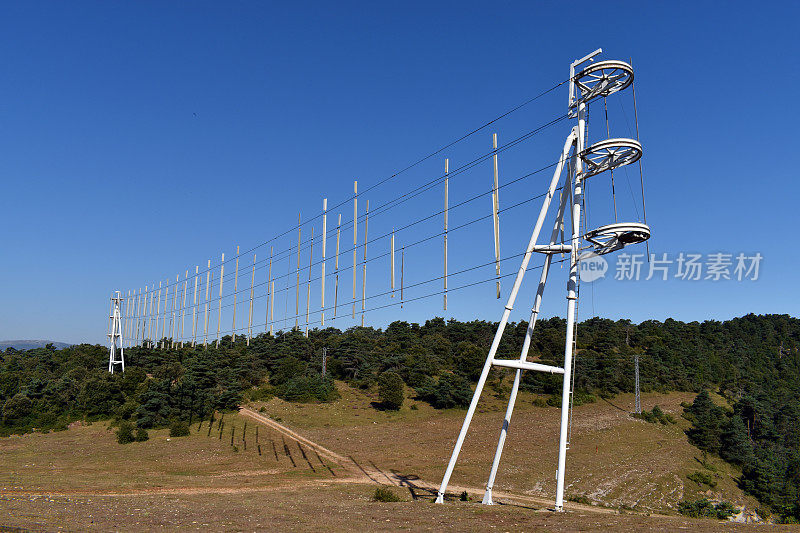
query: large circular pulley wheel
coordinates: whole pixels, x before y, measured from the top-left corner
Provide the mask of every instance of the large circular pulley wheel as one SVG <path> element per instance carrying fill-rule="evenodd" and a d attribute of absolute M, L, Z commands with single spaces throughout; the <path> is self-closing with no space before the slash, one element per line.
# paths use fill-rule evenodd
<path fill-rule="evenodd" d="M 644 242 L 650 238 L 651 234 L 649 226 L 642 223 L 615 223 L 599 227 L 588 232 L 584 235 L 584 239 L 594 246 L 594 254 L 601 255 L 618 250 L 630 244 L 635 244 Z"/>
<path fill-rule="evenodd" d="M 615 168 L 633 163 L 640 159 L 642 155 L 642 148 L 640 143 L 633 139 L 618 138 L 616 139 L 609 139 L 597 142 L 582 152 L 581 157 L 586 166 L 584 173 L 584 177 L 595 175 Z"/>
<path fill-rule="evenodd" d="M 604 97 L 624 89 L 632 84 L 634 76 L 632 67 L 626 62 L 615 60 L 607 60 L 590 64 L 574 76 L 574 82 L 580 91 L 579 101 L 586 102 L 598 97 Z"/>

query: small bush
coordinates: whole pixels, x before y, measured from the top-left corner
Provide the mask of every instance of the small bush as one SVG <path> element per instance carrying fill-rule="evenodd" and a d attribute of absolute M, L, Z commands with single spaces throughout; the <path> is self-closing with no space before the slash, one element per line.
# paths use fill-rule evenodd
<path fill-rule="evenodd" d="M 596 403 L 597 399 L 594 395 L 584 390 L 575 390 L 573 397 L 573 406 L 578 406 L 591 403 Z"/>
<path fill-rule="evenodd" d="M 135 434 L 135 440 L 138 442 L 143 442 L 148 440 L 149 436 L 147 430 L 143 428 L 137 428 Z"/>
<path fill-rule="evenodd" d="M 546 400 L 542 398 L 538 397 L 537 397 L 532 400 L 532 404 L 536 407 L 544 408 L 549 406 Z"/>
<path fill-rule="evenodd" d="M 583 495 L 572 495 L 567 497 L 568 501 L 569 501 L 586 505 L 592 505 L 592 502 L 587 496 Z"/>
<path fill-rule="evenodd" d="M 460 501 L 466 502 L 469 501 L 469 496 L 467 491 L 465 489 L 460 495 Z"/>
<path fill-rule="evenodd" d="M 122 421 L 116 433 L 118 444 L 125 444 L 130 443 L 135 441 L 133 430 L 133 426 L 130 422 L 126 421 Z"/>
<path fill-rule="evenodd" d="M 187 423 L 183 421 L 177 420 L 173 420 L 170 425 L 170 431 L 169 433 L 170 437 L 181 437 L 189 435 L 189 427 Z"/>
<path fill-rule="evenodd" d="M 644 410 L 639 414 L 633 414 L 634 418 L 638 418 L 650 423 L 659 423 L 663 425 L 676 424 L 677 420 L 671 415 L 665 412 L 656 404 L 650 412 Z"/>
<path fill-rule="evenodd" d="M 561 396 L 559 395 L 552 395 L 546 400 L 546 404 L 549 406 L 556 407 L 561 407 L 562 401 Z"/>
<path fill-rule="evenodd" d="M 377 487 L 373 496 L 373 501 L 384 502 L 398 502 L 403 501 L 392 490 L 387 487 Z"/>
<path fill-rule="evenodd" d="M 332 379 L 328 378 L 323 378 L 317 375 L 301 375 L 292 378 L 274 389 L 277 396 L 287 401 L 294 402 L 330 402 L 339 398 L 339 394 Z"/>
<path fill-rule="evenodd" d="M 712 488 L 716 487 L 717 483 L 715 479 L 710 475 L 700 471 L 696 471 L 686 476 L 688 479 L 694 482 L 699 486 L 706 485 Z"/>
<path fill-rule="evenodd" d="M 679 512 L 684 515 L 694 518 L 707 518 L 726 519 L 736 513 L 734 506 L 727 502 L 721 502 L 714 504 L 706 498 L 696 500 L 685 500 L 679 503 Z"/>
<path fill-rule="evenodd" d="M 382 405 L 385 409 L 394 410 L 399 410 L 402 406 L 404 399 L 404 384 L 402 379 L 397 373 L 390 371 L 382 373 L 378 379 L 379 385 L 379 398 Z"/>

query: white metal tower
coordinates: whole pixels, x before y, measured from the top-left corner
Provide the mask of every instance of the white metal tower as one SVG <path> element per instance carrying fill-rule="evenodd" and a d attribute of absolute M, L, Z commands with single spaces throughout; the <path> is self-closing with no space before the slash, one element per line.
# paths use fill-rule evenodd
<path fill-rule="evenodd" d="M 111 327 L 108 335 L 110 344 L 109 357 L 109 364 L 108 368 L 109 372 L 113 374 L 115 365 L 119 365 L 124 373 L 124 349 L 122 343 L 122 327 L 120 307 L 122 298 L 120 291 L 116 291 L 114 296 L 111 299 L 111 309 L 110 313 Z"/>
<path fill-rule="evenodd" d="M 604 139 L 586 148 L 586 128 L 587 106 L 591 100 L 606 96 L 629 87 L 633 81 L 633 70 L 629 64 L 616 60 L 591 62 L 603 50 L 599 49 L 572 63 L 570 69 L 569 110 L 576 123 L 567 137 L 490 349 L 437 495 L 436 502 L 443 503 L 446 490 L 488 375 L 493 366 L 514 369 L 515 376 L 483 500 L 483 504 L 492 504 L 492 490 L 518 391 L 523 370 L 537 371 L 563 375 L 563 380 L 555 510 L 563 511 L 565 467 L 572 396 L 573 357 L 575 349 L 575 319 L 578 294 L 578 276 L 579 260 L 587 256 L 604 254 L 618 250 L 627 245 L 646 241 L 650 236 L 649 226 L 641 223 L 612 223 L 581 234 L 581 211 L 584 206 L 583 181 L 590 177 L 639 160 L 643 151 L 638 141 L 633 139 Z M 553 255 L 559 253 L 569 253 L 569 274 L 566 287 L 567 309 L 564 362 L 563 368 L 529 361 L 527 357 Z M 533 252 L 544 254 L 545 258 L 525 337 L 519 359 L 495 359 L 498 347 Z M 566 171 L 550 239 L 546 244 L 537 244 L 540 233 L 565 167 Z M 571 225 L 570 237 L 564 241 L 565 214 Z M 588 63 L 580 71 L 575 68 Z"/>

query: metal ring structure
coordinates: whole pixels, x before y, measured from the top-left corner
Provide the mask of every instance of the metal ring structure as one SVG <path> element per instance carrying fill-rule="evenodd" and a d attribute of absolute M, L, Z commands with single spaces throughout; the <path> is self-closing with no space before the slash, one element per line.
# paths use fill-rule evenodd
<path fill-rule="evenodd" d="M 587 232 L 583 238 L 594 246 L 594 253 L 598 255 L 606 254 L 620 249 L 628 245 L 641 243 L 649 239 L 651 235 L 650 229 L 648 225 L 641 223 L 629 222 L 627 223 L 616 223 L 605 225 Z"/>
<path fill-rule="evenodd" d="M 634 139 L 620 138 L 614 139 L 608 139 L 595 143 L 581 153 L 581 159 L 585 162 L 586 168 L 582 177 L 588 177 L 622 166 L 636 162 L 642 157 L 642 147 L 640 143 Z"/>
<path fill-rule="evenodd" d="M 574 82 L 581 93 L 579 100 L 584 103 L 602 96 L 604 97 L 629 87 L 633 81 L 634 75 L 632 67 L 626 62 L 615 60 L 598 61 L 589 65 L 577 74 L 574 78 Z"/>

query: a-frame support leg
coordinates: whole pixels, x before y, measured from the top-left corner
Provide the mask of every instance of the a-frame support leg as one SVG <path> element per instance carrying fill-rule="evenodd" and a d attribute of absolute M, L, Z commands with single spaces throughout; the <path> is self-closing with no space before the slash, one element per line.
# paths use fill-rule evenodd
<path fill-rule="evenodd" d="M 476 408 L 504 330 L 506 326 L 523 278 L 546 217 L 552 199 L 556 191 L 560 176 L 571 149 L 577 137 L 577 132 L 574 128 L 567 138 L 539 214 L 523 259 L 517 274 L 504 311 L 478 382 L 472 399 L 460 431 L 436 498 L 436 503 L 443 503 L 445 492 Z"/>
<path fill-rule="evenodd" d="M 488 505 L 493 505 L 492 491 L 513 411 L 518 392 L 521 379 L 521 369 L 516 369 L 514 379 L 504 420 L 502 425 L 499 439 L 486 487 L 482 503 Z M 548 253 L 545 258 L 532 310 L 520 356 L 520 361 L 526 360 L 540 308 L 544 290 L 552 260 L 552 254 Z M 570 197 L 571 177 L 568 172 L 568 176 L 562 189 L 560 202 L 550 240 L 551 246 L 556 244 L 562 227 L 564 214 L 568 198 Z"/>

